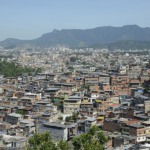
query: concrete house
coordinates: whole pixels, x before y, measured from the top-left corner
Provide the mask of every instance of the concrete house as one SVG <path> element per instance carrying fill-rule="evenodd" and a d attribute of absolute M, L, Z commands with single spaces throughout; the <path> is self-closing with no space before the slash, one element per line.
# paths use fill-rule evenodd
<path fill-rule="evenodd" d="M 84 81 L 85 84 L 90 85 L 98 85 L 99 81 L 99 76 L 96 76 L 92 75 L 90 76 L 85 76 Z"/>
<path fill-rule="evenodd" d="M 9 115 L 8 113 L 5 119 L 5 121 L 13 125 L 18 124 L 21 119 L 22 121 L 23 117 L 21 114 L 11 113 Z"/>
<path fill-rule="evenodd" d="M 16 136 L 4 135 L 0 135 L 0 149 L 3 150 L 3 149 L 6 150 L 4 149 L 9 150 L 17 150 L 15 149 L 20 150 L 25 150 L 26 149 L 27 139 L 26 137 Z"/>
<path fill-rule="evenodd" d="M 51 136 L 54 141 L 63 140 L 67 140 L 71 138 L 72 137 L 77 134 L 77 129 L 76 131 L 77 124 L 66 125 L 62 124 L 54 123 L 44 123 L 39 127 L 38 131 L 39 133 L 48 132 L 49 132 Z"/>
<path fill-rule="evenodd" d="M 67 114 L 73 114 L 71 113 L 76 112 L 80 110 L 81 98 L 80 96 L 70 96 L 68 99 L 64 100 L 64 106 L 63 104 L 64 109 L 64 113 Z"/>
<path fill-rule="evenodd" d="M 8 131 L 10 127 L 10 124 L 6 122 L 0 122 L 0 134 L 7 134 Z"/>

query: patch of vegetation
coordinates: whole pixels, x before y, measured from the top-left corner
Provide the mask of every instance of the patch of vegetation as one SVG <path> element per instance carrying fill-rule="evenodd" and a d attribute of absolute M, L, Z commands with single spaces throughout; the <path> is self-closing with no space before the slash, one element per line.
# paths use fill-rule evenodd
<path fill-rule="evenodd" d="M 79 118 L 78 117 L 79 113 L 77 112 L 76 114 L 75 112 L 71 115 L 73 116 L 67 116 L 65 120 L 66 122 L 75 121 Z"/>
<path fill-rule="evenodd" d="M 15 112 L 18 114 L 24 115 L 25 114 L 23 110 L 19 110 L 19 109 Z"/>
<path fill-rule="evenodd" d="M 49 132 L 41 133 L 43 134 L 36 133 L 31 137 L 29 138 L 28 143 L 26 150 L 102 150 L 104 149 L 104 145 L 108 140 L 108 139 L 104 134 L 97 126 L 93 126 L 87 133 L 84 133 L 78 136 L 73 138 L 71 142 L 72 142 L 73 146 L 72 149 L 69 145 L 67 141 L 60 140 L 56 142 L 58 143 L 53 142 Z"/>
<path fill-rule="evenodd" d="M 57 118 L 60 120 L 63 120 L 63 117 L 61 116 Z"/>
<path fill-rule="evenodd" d="M 108 139 L 104 134 L 97 126 L 93 126 L 87 133 L 84 133 L 77 137 L 73 138 L 72 143 L 74 147 L 74 150 L 104 150 L 104 145 L 108 140 Z"/>
<path fill-rule="evenodd" d="M 67 141 L 60 140 L 56 145 L 56 143 L 52 141 L 50 134 L 51 133 L 46 132 L 41 134 L 36 133 L 30 138 L 28 142 L 29 144 L 26 149 L 27 150 L 71 150 L 67 142 Z"/>
<path fill-rule="evenodd" d="M 77 58 L 75 57 L 70 57 L 70 62 L 76 62 Z"/>
<path fill-rule="evenodd" d="M 30 76 L 33 72 L 37 73 L 40 73 L 41 71 L 41 69 L 40 68 L 36 69 L 28 67 L 23 67 L 19 66 L 12 62 L 0 61 L 0 74 L 4 75 L 4 77 L 16 77 L 22 75 L 24 73 L 28 73 Z"/>

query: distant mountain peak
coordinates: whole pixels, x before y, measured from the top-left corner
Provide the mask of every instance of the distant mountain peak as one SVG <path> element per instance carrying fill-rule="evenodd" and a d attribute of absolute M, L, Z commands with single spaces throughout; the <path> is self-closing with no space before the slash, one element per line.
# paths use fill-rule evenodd
<path fill-rule="evenodd" d="M 59 32 L 59 30 L 55 29 L 51 32 Z"/>

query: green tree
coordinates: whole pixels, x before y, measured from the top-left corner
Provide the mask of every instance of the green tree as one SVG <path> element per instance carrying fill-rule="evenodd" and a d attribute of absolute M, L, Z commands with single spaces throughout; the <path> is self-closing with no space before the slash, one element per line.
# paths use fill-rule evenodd
<path fill-rule="evenodd" d="M 72 116 L 67 116 L 65 119 L 66 122 L 70 122 L 72 120 Z"/>
<path fill-rule="evenodd" d="M 73 111 L 72 116 L 67 116 L 65 119 L 66 122 L 75 121 L 77 120 L 79 113 L 78 112 L 74 112 Z"/>
<path fill-rule="evenodd" d="M 78 119 L 79 113 L 77 112 L 73 112 L 72 116 L 72 120 L 76 121 Z"/>
<path fill-rule="evenodd" d="M 73 138 L 72 143 L 74 147 L 74 150 L 102 150 L 104 149 L 104 145 L 107 141 L 108 140 L 107 137 L 105 137 L 103 133 L 97 126 L 93 126 L 89 131 L 89 132 L 81 134 L 80 136 Z"/>
<path fill-rule="evenodd" d="M 15 112 L 18 114 L 24 115 L 24 111 L 23 110 L 19 110 L 19 109 Z"/>
<path fill-rule="evenodd" d="M 47 132 L 40 134 L 36 133 L 30 138 L 29 139 L 28 143 L 30 144 L 27 146 L 27 150 L 70 150 L 70 148 L 67 142 L 65 141 L 61 141 L 63 140 L 58 141 L 58 143 L 53 142 L 49 133 Z"/>
<path fill-rule="evenodd" d="M 89 85 L 87 84 L 82 84 L 81 87 L 81 89 L 89 89 Z"/>
<path fill-rule="evenodd" d="M 60 120 L 63 120 L 63 117 L 61 116 L 57 118 Z"/>
<path fill-rule="evenodd" d="M 84 61 L 80 64 L 85 65 L 87 65 L 87 63 L 88 62 Z"/>
<path fill-rule="evenodd" d="M 70 62 L 76 62 L 77 58 L 75 57 L 70 57 Z"/>
<path fill-rule="evenodd" d="M 69 66 L 68 68 L 69 70 L 73 70 L 74 69 L 73 66 Z"/>
<path fill-rule="evenodd" d="M 24 73 L 28 73 L 29 75 L 33 73 L 32 72 L 38 73 L 41 72 L 41 69 L 39 68 L 36 69 L 28 67 L 22 67 L 12 62 L 2 61 L 4 62 L 0 61 L 0 74 L 4 75 L 6 77 L 16 77 L 22 75 Z"/>
<path fill-rule="evenodd" d="M 67 141 L 60 140 L 57 144 L 57 150 L 71 150 L 71 149 L 68 144 Z"/>

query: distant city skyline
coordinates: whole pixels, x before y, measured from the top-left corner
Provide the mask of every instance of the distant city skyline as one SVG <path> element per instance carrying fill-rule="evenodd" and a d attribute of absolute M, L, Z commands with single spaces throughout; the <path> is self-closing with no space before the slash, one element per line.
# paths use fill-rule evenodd
<path fill-rule="evenodd" d="M 51 32 L 55 29 L 61 30 L 62 29 L 89 29 L 97 27 L 106 26 L 118 26 L 116 27 L 127 25 L 131 25 L 135 24 L 141 27 L 150 27 L 150 20 L 149 18 L 150 14 L 150 10 L 149 8 L 150 4 L 150 0 L 144 0 L 140 1 L 134 0 L 96 0 L 92 1 L 84 0 L 43 0 L 45 1 L 37 0 L 27 0 L 23 1 L 19 0 L 0 0 L 0 41 L 5 40 L 6 38 L 29 39 L 33 39 L 39 37 L 45 33 Z"/>

